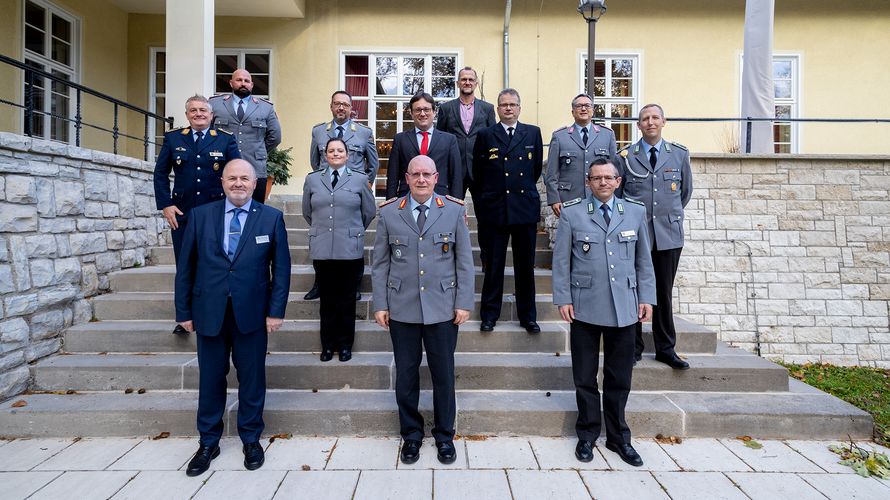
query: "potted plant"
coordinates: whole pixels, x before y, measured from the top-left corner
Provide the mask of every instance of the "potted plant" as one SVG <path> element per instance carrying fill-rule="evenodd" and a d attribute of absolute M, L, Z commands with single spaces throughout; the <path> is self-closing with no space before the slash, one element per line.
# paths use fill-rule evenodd
<path fill-rule="evenodd" d="M 267 172 L 266 199 L 268 199 L 273 184 L 286 185 L 291 177 L 290 169 L 293 159 L 290 153 L 293 148 L 292 147 L 285 149 L 275 149 L 268 154 L 267 163 Z"/>

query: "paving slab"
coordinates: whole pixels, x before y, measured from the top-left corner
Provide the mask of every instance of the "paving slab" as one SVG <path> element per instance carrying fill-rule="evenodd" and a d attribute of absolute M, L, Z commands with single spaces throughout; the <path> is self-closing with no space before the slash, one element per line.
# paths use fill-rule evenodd
<path fill-rule="evenodd" d="M 839 464 L 840 457 L 827 448 L 831 445 L 835 445 L 842 444 L 838 441 L 818 441 L 796 440 L 789 440 L 784 442 L 790 447 L 817 465 L 823 470 L 830 473 L 851 474 L 855 474 L 855 472 L 851 467 Z M 859 443 L 867 446 L 872 443 Z"/>
<path fill-rule="evenodd" d="M 70 471 L 63 474 L 34 494 L 30 499 L 37 500 L 56 500 L 66 498 L 81 500 L 105 500 L 115 494 L 138 473 L 134 471 Z"/>
<path fill-rule="evenodd" d="M 488 500 L 513 500 L 506 473 L 502 470 L 436 470 L 433 476 L 434 489 L 433 496 L 436 500 L 464 500 L 476 498 Z"/>
<path fill-rule="evenodd" d="M 407 465 L 397 461 L 397 469 L 412 470 L 468 469 L 468 459 L 464 440 L 458 439 L 454 440 L 457 455 L 455 462 L 451 464 L 443 464 L 438 461 L 437 456 L 437 451 L 434 439 L 427 437 L 423 442 L 419 459 L 416 463 Z"/>
<path fill-rule="evenodd" d="M 43 487 L 62 474 L 61 472 L 53 471 L 43 471 L 41 472 L 0 472 L 0 484 L 2 484 L 3 496 L 10 499 L 26 498 Z"/>
<path fill-rule="evenodd" d="M 141 470 L 145 471 L 160 470 L 178 470 L 191 459 L 198 447 L 198 439 L 169 438 L 156 440 L 145 440 L 108 467 L 108 470 Z"/>
<path fill-rule="evenodd" d="M 589 500 L 591 496 L 579 475 L 577 471 L 555 470 L 508 470 L 507 474 L 513 494 L 514 500 Z"/>
<path fill-rule="evenodd" d="M 316 471 L 324 469 L 337 441 L 336 437 L 294 437 L 289 439 L 277 439 L 266 448 L 266 458 L 264 469 L 275 470 L 290 470 L 301 471 L 306 469 Z"/>
<path fill-rule="evenodd" d="M 788 499 L 803 500 L 817 499 L 824 500 L 824 496 L 798 476 L 794 474 L 784 473 L 753 473 L 731 472 L 725 475 L 746 494 L 753 499 L 774 500 L 784 500 Z"/>
<path fill-rule="evenodd" d="M 716 439 L 684 439 L 681 444 L 663 446 L 664 451 L 673 458 L 679 466 L 686 470 L 703 472 L 704 471 L 749 471 L 753 470 Z"/>
<path fill-rule="evenodd" d="M 644 461 L 643 467 L 635 467 L 626 463 L 615 453 L 605 448 L 605 440 L 601 439 L 597 441 L 597 446 L 608 464 L 613 470 L 622 471 L 679 471 L 681 469 L 673 459 L 665 452 L 664 448 L 660 446 L 654 441 L 650 439 L 632 439 L 632 445 Z"/>
<path fill-rule="evenodd" d="M 757 440 L 763 447 L 759 449 L 753 449 L 746 446 L 743 441 L 736 439 L 720 439 L 721 443 L 729 449 L 757 472 L 799 472 L 818 473 L 823 471 L 817 465 L 781 441 L 771 440 Z"/>
<path fill-rule="evenodd" d="M 370 470 L 361 472 L 355 492 L 354 500 L 393 500 L 414 499 L 423 500 L 432 498 L 432 483 L 433 471 L 425 470 Z"/>
<path fill-rule="evenodd" d="M 276 471 L 260 469 L 253 471 L 217 471 L 212 474 L 201 489 L 194 495 L 193 500 L 217 500 L 227 498 L 236 498 L 240 500 L 267 500 L 273 498 L 286 473 L 285 471 Z"/>
<path fill-rule="evenodd" d="M 183 471 L 141 471 L 112 497 L 113 500 L 143 500 L 149 498 L 153 500 L 177 500 L 191 497 L 204 483 L 209 478 L 206 474 L 198 477 L 188 477 Z"/>
<path fill-rule="evenodd" d="M 396 463 L 398 459 L 400 440 L 396 438 L 380 438 L 344 437 L 339 439 L 327 463 L 326 470 L 362 470 L 385 469 L 396 469 Z"/>
<path fill-rule="evenodd" d="M 888 487 L 873 478 L 864 478 L 858 475 L 840 474 L 798 474 L 802 479 L 831 500 L 869 500 L 884 499 L 888 497 Z"/>
<path fill-rule="evenodd" d="M 340 500 L 352 500 L 360 473 L 359 471 L 314 471 L 289 471 L 281 484 L 275 496 L 276 499 L 288 500 L 300 498 L 311 499 Z"/>
<path fill-rule="evenodd" d="M 539 469 L 538 463 L 527 438 L 492 437 L 479 440 L 471 439 L 466 442 L 469 465 L 470 469 Z"/>
<path fill-rule="evenodd" d="M 0 458 L 0 471 L 28 471 L 50 458 L 74 443 L 74 439 L 17 439 L 4 445 Z M 9 432 L 5 428 L 2 432 Z"/>
<path fill-rule="evenodd" d="M 635 472 L 631 471 L 580 471 L 581 477 L 593 497 L 599 500 L 624 500 L 630 498 L 637 500 L 670 500 L 650 472 L 646 471 Z"/>
<path fill-rule="evenodd" d="M 669 496 L 674 500 L 700 500 L 705 497 L 709 500 L 748 500 L 747 496 L 724 475 L 718 472 L 654 472 L 653 474 L 657 481 L 662 485 Z"/>
<path fill-rule="evenodd" d="M 103 470 L 138 445 L 143 440 L 138 438 L 104 438 L 92 439 L 88 438 L 77 441 L 48 460 L 37 466 L 34 470 L 69 470 L 86 471 Z"/>
<path fill-rule="evenodd" d="M 587 463 L 579 461 L 575 456 L 574 451 L 578 441 L 577 438 L 556 438 L 530 437 L 529 442 L 536 457 L 541 469 L 569 469 L 592 470 L 606 470 L 611 469 L 603 457 L 598 447 L 594 449 L 593 461 Z"/>

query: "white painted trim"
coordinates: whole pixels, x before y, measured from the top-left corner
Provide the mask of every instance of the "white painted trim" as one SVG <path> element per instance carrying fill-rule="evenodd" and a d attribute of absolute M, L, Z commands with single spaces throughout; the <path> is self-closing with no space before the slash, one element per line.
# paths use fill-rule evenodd
<path fill-rule="evenodd" d="M 608 98 L 609 104 L 631 104 L 633 113 L 639 113 L 639 108 L 647 102 L 642 97 L 643 65 L 643 49 L 626 49 L 622 50 L 612 49 L 596 50 L 596 55 L 607 59 L 626 58 L 632 59 L 634 65 L 633 69 L 632 90 L 634 97 L 628 98 L 624 97 Z M 576 52 L 577 63 L 576 65 L 578 93 L 586 92 L 584 81 L 586 74 L 584 70 L 584 63 L 588 56 L 587 48 L 578 48 Z M 639 131 L 631 122 L 631 144 L 639 140 Z M 608 85 L 610 78 L 607 74 L 606 81 Z"/>
<path fill-rule="evenodd" d="M 774 51 L 772 55 L 773 62 L 777 59 L 792 59 L 792 73 L 795 77 L 792 81 L 793 100 L 792 105 L 792 118 L 798 118 L 802 117 L 803 103 L 802 97 L 803 93 L 802 77 L 803 57 L 802 52 L 786 51 Z M 742 49 L 736 49 L 736 77 L 737 113 L 741 118 L 741 87 L 744 55 Z M 791 122 L 791 149 L 790 154 L 800 154 L 803 135 L 801 131 L 800 123 Z M 742 137 L 741 131 L 743 126 L 743 122 L 738 122 L 738 137 Z M 774 106 L 784 104 L 781 102 L 774 102 Z"/>

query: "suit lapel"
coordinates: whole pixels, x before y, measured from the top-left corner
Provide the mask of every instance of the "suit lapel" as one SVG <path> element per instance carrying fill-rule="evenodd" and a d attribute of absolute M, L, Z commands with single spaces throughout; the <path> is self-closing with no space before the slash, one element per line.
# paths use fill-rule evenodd
<path fill-rule="evenodd" d="M 352 130 L 353 126 L 353 122 L 349 122 L 348 125 L 343 126 L 344 131 L 342 141 L 347 142 L 353 137 L 354 133 Z M 333 137 L 336 137 L 336 126 L 331 129 L 335 132 Z M 349 153 L 347 145 L 347 156 Z"/>
<path fill-rule="evenodd" d="M 263 205 L 252 201 L 249 212 L 247 214 L 245 225 L 242 229 L 237 249 L 232 260 L 233 263 L 237 260 L 247 241 L 254 233 L 254 228 L 259 217 L 262 211 Z"/>
<path fill-rule="evenodd" d="M 325 187 L 329 191 L 333 191 L 331 184 L 331 170 L 329 166 L 321 173 L 322 177 L 321 181 Z"/>
<path fill-rule="evenodd" d="M 474 114 L 470 129 L 470 134 L 474 133 L 478 129 L 483 126 L 484 113 L 478 99 L 474 103 Z"/>
<path fill-rule="evenodd" d="M 399 213 L 406 225 L 416 233 L 419 234 L 419 232 L 416 221 L 413 218 L 411 206 L 410 199 L 408 199 L 405 204 L 404 208 L 399 209 Z M 405 196 L 407 199 L 410 195 L 410 194 Z"/>
<path fill-rule="evenodd" d="M 608 234 L 615 231 L 620 226 L 623 221 L 624 217 L 623 210 L 619 204 L 617 200 L 614 203 L 615 208 L 611 211 L 611 222 L 609 226 Z"/>
<path fill-rule="evenodd" d="M 410 150 L 412 154 L 410 155 L 411 157 L 416 156 L 420 154 L 419 146 L 417 140 L 417 130 L 413 127 L 408 130 L 403 133 L 405 133 L 405 137 L 408 141 Z"/>
<path fill-rule="evenodd" d="M 584 151 L 588 148 L 583 144 L 581 128 L 574 124 L 569 127 L 569 135 L 574 142 Z M 588 145 L 593 141 L 593 137 L 589 135 L 588 140 Z"/>
<path fill-rule="evenodd" d="M 598 207 L 595 202 L 588 201 L 588 203 L 593 203 L 594 207 L 593 212 L 588 214 L 591 220 L 607 234 L 609 231 L 609 227 L 606 223 L 601 211 Z"/>
<path fill-rule="evenodd" d="M 444 205 L 440 206 L 436 202 L 437 196 L 433 195 L 433 200 L 432 207 L 429 209 L 429 213 L 422 232 L 420 234 L 422 236 L 428 232 L 429 230 L 441 216 L 444 209 Z"/>
<path fill-rule="evenodd" d="M 639 150 L 634 154 L 634 158 L 647 170 L 651 172 L 653 171 L 649 163 L 648 158 L 647 149 L 648 145 L 643 141 L 641 141 L 636 144 L 639 146 Z"/>
<path fill-rule="evenodd" d="M 224 201 L 214 208 L 212 220 L 214 225 L 216 226 L 216 230 L 210 232 L 212 233 L 211 242 L 212 248 L 217 249 L 224 258 L 227 258 L 225 254 L 225 250 L 222 239 L 224 234 L 228 234 L 228 229 L 225 225 L 225 203 Z M 217 224 L 222 224 L 225 230 L 221 233 L 216 225 Z"/>
<path fill-rule="evenodd" d="M 250 104 L 245 111 L 245 115 L 242 123 L 248 122 L 250 117 L 259 107 L 259 103 L 256 98 L 251 96 L 247 100 Z"/>
<path fill-rule="evenodd" d="M 237 122 L 237 114 L 233 103 L 235 100 L 234 95 L 229 94 L 232 96 L 228 99 L 224 99 L 224 106 L 234 120 Z"/>
<path fill-rule="evenodd" d="M 498 139 L 505 147 L 504 151 L 507 152 L 509 151 L 510 138 L 501 123 L 497 123 L 494 125 L 495 129 L 495 135 Z"/>
<path fill-rule="evenodd" d="M 668 158 L 670 154 L 667 149 L 665 142 L 663 140 L 661 150 L 657 153 L 658 157 L 655 170 L 656 172 L 662 168 L 668 162 Z"/>

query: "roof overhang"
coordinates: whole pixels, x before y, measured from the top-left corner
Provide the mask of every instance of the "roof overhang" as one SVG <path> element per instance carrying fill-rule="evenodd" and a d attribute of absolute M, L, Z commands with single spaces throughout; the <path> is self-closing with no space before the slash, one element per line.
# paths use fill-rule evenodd
<path fill-rule="evenodd" d="M 305 5 L 307 0 L 265 0 L 261 1 L 229 0 L 215 0 L 215 16 L 253 17 L 304 18 L 306 10 Z M 110 2 L 127 13 L 150 14 L 166 14 L 166 0 L 110 0 Z"/>

